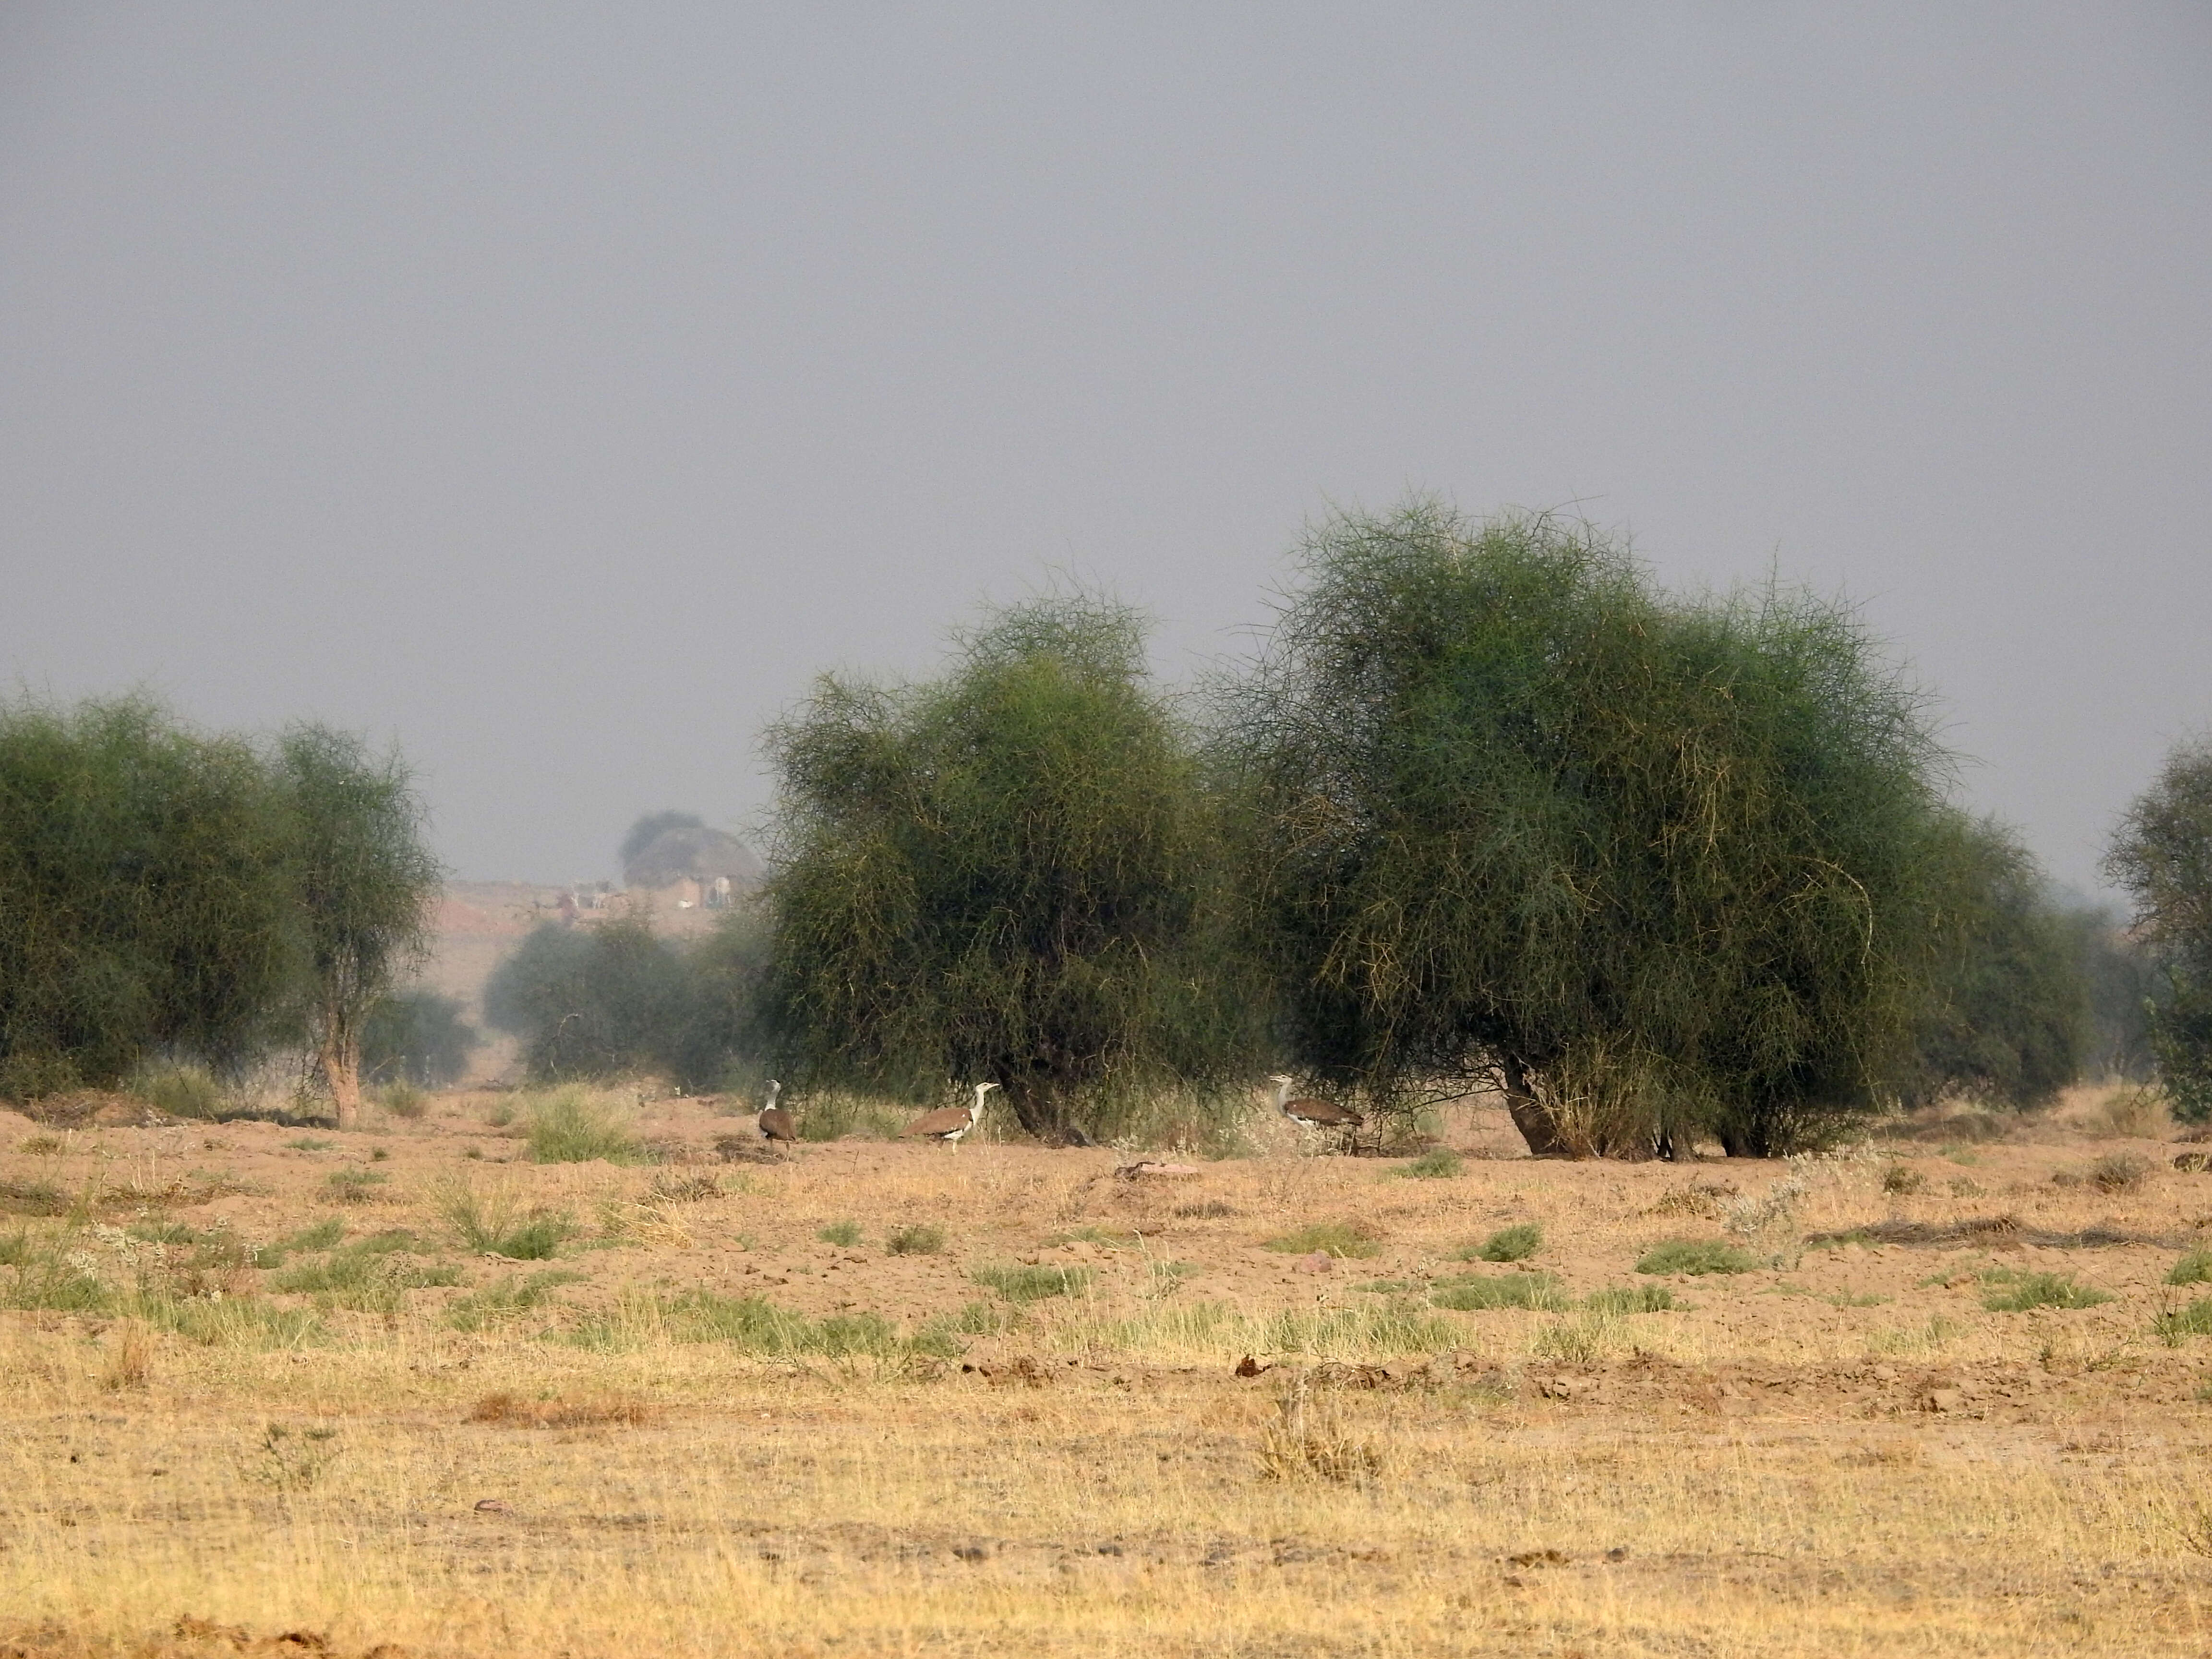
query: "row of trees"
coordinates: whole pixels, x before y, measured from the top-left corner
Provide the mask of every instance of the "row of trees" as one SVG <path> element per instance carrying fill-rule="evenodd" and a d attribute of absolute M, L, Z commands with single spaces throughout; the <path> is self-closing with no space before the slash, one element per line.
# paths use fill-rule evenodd
<path fill-rule="evenodd" d="M 356 737 L 319 725 L 297 725 L 269 746 L 189 731 L 143 697 L 61 710 L 31 702 L 0 709 L 0 1096 L 14 1098 L 121 1081 L 150 1060 L 194 1060 L 234 1073 L 279 1049 L 307 1048 L 347 1123 L 358 1110 L 365 1024 L 384 995 L 421 954 L 441 871 L 424 842 L 422 808 L 397 756 L 374 756 Z"/>
<path fill-rule="evenodd" d="M 1387 1112 L 1485 1085 L 1502 1091 L 1532 1151 L 1581 1155 L 1662 1151 L 1693 1134 L 1756 1155 L 1815 1143 L 1885 1104 L 1955 1092 L 2033 1104 L 2076 1075 L 2091 1030 L 2085 961 L 2119 954 L 2095 924 L 2054 910 L 2031 856 L 2003 827 L 1960 812 L 1921 696 L 1882 661 L 1851 611 L 1778 588 L 1727 599 L 1666 596 L 1626 551 L 1583 526 L 1531 516 L 1474 524 L 1435 504 L 1331 520 L 1303 549 L 1304 579 L 1251 671 L 1178 705 L 1150 684 L 1137 617 L 1083 596 L 1018 606 L 966 640 L 944 679 L 901 689 L 830 678 L 769 739 L 783 784 L 761 1020 L 787 1077 L 925 1094 L 951 1079 L 996 1080 L 1026 1128 L 1052 1138 L 1095 1133 L 1133 1090 L 1230 1085 L 1282 1059 Z"/>
<path fill-rule="evenodd" d="M 1666 594 L 1623 550 L 1582 526 L 1520 516 L 1474 524 L 1431 503 L 1328 521 L 1304 546 L 1302 578 L 1249 670 L 1176 699 L 1149 677 L 1141 617 L 1090 595 L 1059 596 L 1008 609 L 963 639 L 940 679 L 903 687 L 829 677 L 767 737 L 782 787 L 771 883 L 703 942 L 678 947 L 636 921 L 537 934 L 499 972 L 487 1002 L 541 1077 L 650 1068 L 701 1088 L 772 1065 L 789 1083 L 931 1098 L 953 1082 L 994 1081 L 1030 1131 L 1063 1142 L 1109 1134 L 1161 1089 L 1223 1102 L 1285 1062 L 1384 1113 L 1487 1085 L 1500 1090 L 1535 1152 L 1639 1155 L 1706 1136 L 1753 1155 L 1816 1144 L 1871 1112 L 1953 1094 L 2033 1105 L 2094 1062 L 2127 1071 L 2155 1059 L 2184 1113 L 2212 1115 L 2212 752 L 2183 750 L 2121 828 L 2111 870 L 2139 902 L 2132 939 L 2100 917 L 2054 908 L 2035 863 L 2008 830 L 1958 811 L 1925 706 L 1842 607 L 1776 589 L 1724 599 Z M 342 733 L 302 726 L 268 748 L 185 732 L 143 702 L 58 712 L 29 704 L 0 714 L 0 1090 L 117 1079 L 153 1054 L 235 1066 L 286 1042 L 309 1043 L 346 1118 L 358 1097 L 362 1046 L 425 1079 L 456 1062 L 453 1011 L 385 995 L 420 946 L 435 870 L 404 769 Z"/>

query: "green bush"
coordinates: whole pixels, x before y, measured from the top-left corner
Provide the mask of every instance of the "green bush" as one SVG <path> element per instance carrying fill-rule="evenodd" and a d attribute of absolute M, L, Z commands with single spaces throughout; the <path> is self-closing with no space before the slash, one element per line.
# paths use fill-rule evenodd
<path fill-rule="evenodd" d="M 1554 1277 L 1542 1273 L 1518 1273 L 1501 1275 L 1466 1275 L 1438 1284 L 1431 1289 L 1430 1299 L 1435 1306 L 1455 1311 L 1479 1311 L 1503 1309 L 1563 1310 L 1567 1304 Z"/>
<path fill-rule="evenodd" d="M 1673 1310 L 1678 1304 L 1672 1291 L 1663 1286 L 1648 1285 L 1606 1287 L 1593 1292 L 1583 1299 L 1583 1306 L 1591 1312 L 1621 1315 Z"/>
<path fill-rule="evenodd" d="M 893 1255 L 932 1255 L 941 1253 L 947 1239 L 942 1228 L 929 1224 L 911 1224 L 893 1228 L 886 1237 L 886 1249 Z"/>
<path fill-rule="evenodd" d="M 542 1164 L 602 1161 L 616 1164 L 636 1163 L 639 1151 L 624 1120 L 603 1107 L 583 1088 L 570 1085 L 538 1100 L 529 1108 L 527 1142 L 530 1160 Z"/>
<path fill-rule="evenodd" d="M 392 1116 L 410 1121 L 420 1121 L 428 1112 L 428 1097 L 411 1082 L 403 1080 L 384 1085 L 376 1091 L 375 1099 L 380 1109 Z"/>
<path fill-rule="evenodd" d="M 2179 1286 L 2202 1283 L 2212 1283 L 2212 1250 L 2198 1249 L 2182 1256 L 2167 1275 L 2165 1281 L 2168 1285 Z"/>
<path fill-rule="evenodd" d="M 1447 1150 L 1435 1150 L 1414 1158 L 1395 1172 L 1401 1177 L 1412 1179 L 1444 1179 L 1458 1177 L 1465 1173 L 1464 1162 L 1457 1154 Z"/>
<path fill-rule="evenodd" d="M 1508 1263 L 1532 1258 L 1541 1248 L 1544 1235 L 1539 1224 L 1520 1224 L 1494 1232 L 1479 1246 L 1471 1246 L 1460 1254 L 1461 1260 L 1479 1260 L 1494 1263 Z"/>
<path fill-rule="evenodd" d="M 326 1180 L 326 1189 L 331 1199 L 343 1203 L 360 1204 L 372 1201 L 377 1188 L 388 1182 L 388 1175 L 356 1167 L 334 1171 Z"/>
<path fill-rule="evenodd" d="M 2114 1299 L 2111 1293 L 2078 1284 L 2071 1275 L 2049 1272 L 2017 1274 L 2008 1273 L 1986 1275 L 1983 1304 L 1986 1310 L 2021 1312 L 2040 1308 L 2074 1310 L 2094 1306 Z"/>
<path fill-rule="evenodd" d="M 446 1310 L 447 1323 L 464 1332 L 476 1332 L 512 1321 L 543 1307 L 551 1300 L 551 1292 L 560 1285 L 580 1281 L 583 1275 L 560 1270 L 544 1270 L 522 1277 L 511 1277 L 454 1300 Z"/>
<path fill-rule="evenodd" d="M 2212 1297 L 2193 1301 L 2185 1308 L 2164 1311 L 2156 1316 L 2154 1326 L 2155 1333 L 2170 1346 L 2178 1346 L 2185 1338 L 2212 1335 Z M 2199 1399 L 2212 1397 L 2200 1393 Z"/>
<path fill-rule="evenodd" d="M 1358 1222 L 1327 1221 L 1310 1224 L 1263 1243 L 1263 1248 L 1278 1253 L 1308 1255 L 1321 1252 L 1338 1258 L 1367 1258 L 1377 1255 L 1382 1248 L 1377 1236 L 1366 1224 Z"/>
<path fill-rule="evenodd" d="M 130 1081 L 129 1091 L 159 1111 L 173 1117 L 212 1121 L 221 1116 L 225 1104 L 222 1089 L 205 1066 L 173 1064 L 142 1066 Z"/>
<path fill-rule="evenodd" d="M 861 1243 L 862 1230 L 857 1222 L 849 1219 L 831 1224 L 818 1229 L 816 1237 L 819 1241 L 848 1249 L 856 1247 Z"/>
<path fill-rule="evenodd" d="M 483 1194 L 464 1181 L 456 1179 L 445 1182 L 432 1191 L 433 1206 L 471 1252 L 521 1261 L 550 1260 L 575 1230 L 565 1213 L 537 1211 L 518 1216 L 513 1194 L 502 1188 Z"/>
<path fill-rule="evenodd" d="M 1092 1275 L 1089 1268 L 1016 1265 L 979 1267 L 969 1271 L 969 1279 L 997 1292 L 1009 1301 L 1021 1304 L 1050 1297 L 1082 1293 L 1088 1286 Z"/>
<path fill-rule="evenodd" d="M 1684 1275 L 1733 1274 L 1756 1270 L 1761 1264 L 1748 1253 L 1722 1242 L 1679 1239 L 1664 1242 L 1650 1249 L 1635 1265 L 1635 1272 L 1650 1274 L 1680 1274 Z"/>

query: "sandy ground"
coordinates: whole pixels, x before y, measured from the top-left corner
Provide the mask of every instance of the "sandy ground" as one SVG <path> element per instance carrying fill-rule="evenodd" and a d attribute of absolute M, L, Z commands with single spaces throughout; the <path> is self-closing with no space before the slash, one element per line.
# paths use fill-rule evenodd
<path fill-rule="evenodd" d="M 2159 1327 L 2212 1288 L 2166 1281 L 2212 1226 L 2212 1175 L 2175 1169 L 2191 1146 L 2112 1130 L 2090 1101 L 1992 1140 L 1903 1139 L 1791 1164 L 1563 1164 L 1519 1158 L 1500 1115 L 1461 1113 L 1444 1139 L 1471 1154 L 1455 1176 L 1411 1179 L 1405 1161 L 1322 1156 L 1283 1130 L 1259 1157 L 1206 1164 L 1185 1180 L 1117 1179 L 1130 1156 L 975 1141 L 957 1151 L 865 1141 L 803 1146 L 775 1164 L 721 1162 L 715 1143 L 750 1126 L 698 1101 L 657 1100 L 633 1109 L 656 1165 L 526 1163 L 517 1097 L 459 1094 L 354 1135 L 255 1123 L 58 1130 L 0 1114 L 0 1187 L 22 1216 L 24 1261 L 50 1243 L 111 1286 L 160 1279 L 166 1302 L 0 1312 L 0 1652 L 827 1653 L 2201 1654 L 2212 1647 L 2212 1531 L 2201 1504 L 2212 1340 Z M 404 1230 L 404 1277 L 367 1293 L 296 1289 L 261 1256 L 332 1220 L 352 1243 Z M 551 1260 L 513 1261 L 465 1249 L 452 1221 L 456 1199 L 563 1218 L 569 1233 Z M 698 1296 L 769 1304 L 814 1335 L 782 1352 L 697 1323 Z M 1682 1239 L 1728 1244 L 1757 1265 L 1734 1273 L 1638 1273 L 1651 1248 Z M 1544 1284 L 1535 1307 L 1438 1308 L 1468 1276 Z M 2109 1297 L 2093 1305 L 1990 1308 L 2042 1273 Z M 1497 1231 L 1531 1223 L 1544 1242 L 1519 1263 L 1462 1259 Z M 1065 1295 L 1010 1301 L 1003 1269 L 1064 1269 Z M 1364 1256 L 1267 1248 L 1319 1223 Z M 1589 1298 L 1655 1289 L 1674 1307 L 1622 1313 Z M 933 1226 L 940 1250 L 892 1254 L 894 1231 Z M 288 1268 L 343 1256 L 328 1227 Z M 867 1343 L 817 1339 L 873 1315 Z"/>

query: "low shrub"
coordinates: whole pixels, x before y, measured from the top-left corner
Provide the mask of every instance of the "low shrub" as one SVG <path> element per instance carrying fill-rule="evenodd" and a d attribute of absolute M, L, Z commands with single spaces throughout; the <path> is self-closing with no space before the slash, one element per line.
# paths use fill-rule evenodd
<path fill-rule="evenodd" d="M 857 1221 L 848 1219 L 828 1224 L 817 1230 L 816 1237 L 821 1242 L 844 1248 L 855 1248 L 861 1243 L 862 1231 Z"/>
<path fill-rule="evenodd" d="M 1885 1170 L 1882 1183 L 1883 1191 L 1893 1195 L 1908 1195 L 1918 1193 L 1925 1187 L 1925 1178 L 1919 1170 L 1905 1164 L 1893 1164 Z"/>
<path fill-rule="evenodd" d="M 163 1114 L 175 1117 L 211 1121 L 221 1116 L 225 1104 L 223 1092 L 215 1078 L 205 1068 L 194 1066 L 168 1065 L 144 1067 L 132 1078 L 128 1091 Z"/>
<path fill-rule="evenodd" d="M 659 1420 L 659 1412 L 647 1401 L 623 1395 L 572 1402 L 557 1400 L 526 1400 L 516 1393 L 501 1390 L 482 1396 L 465 1421 L 501 1427 L 561 1428 L 648 1425 Z"/>
<path fill-rule="evenodd" d="M 1024 1304 L 1051 1297 L 1080 1293 L 1087 1288 L 1092 1277 L 1089 1268 L 1018 1265 L 983 1266 L 970 1270 L 969 1279 L 1014 1303 Z"/>
<path fill-rule="evenodd" d="M 892 1102 L 832 1091 L 810 1098 L 797 1123 L 800 1139 L 811 1142 L 828 1142 L 845 1139 L 885 1139 L 894 1138 L 915 1113 Z"/>
<path fill-rule="evenodd" d="M 1498 1275 L 1467 1275 L 1432 1286 L 1429 1298 L 1435 1306 L 1455 1311 L 1470 1312 L 1504 1309 L 1558 1310 L 1568 1305 L 1553 1276 L 1544 1273 L 1521 1273 Z"/>
<path fill-rule="evenodd" d="M 635 1139 L 623 1117 L 603 1106 L 587 1090 L 572 1085 L 535 1101 L 529 1110 L 526 1136 L 530 1160 L 541 1164 L 603 1161 L 613 1164 L 630 1164 L 640 1160 Z"/>
<path fill-rule="evenodd" d="M 420 1121 L 426 1114 L 430 1097 L 410 1082 L 401 1080 L 386 1085 L 376 1093 L 377 1103 L 386 1113 L 405 1121 Z"/>
<path fill-rule="evenodd" d="M 896 1255 L 933 1255 L 940 1253 L 945 1247 L 947 1238 L 943 1229 L 929 1224 L 912 1224 L 896 1227 L 886 1236 L 885 1245 L 890 1254 Z"/>
<path fill-rule="evenodd" d="M 33 1217 L 55 1217 L 69 1213 L 73 1203 L 55 1183 L 42 1181 L 0 1178 L 0 1212 Z"/>
<path fill-rule="evenodd" d="M 2212 1335 L 2212 1297 L 2192 1301 L 2185 1308 L 2160 1312 L 2153 1323 L 2155 1333 L 2170 1346 L 2177 1346 L 2186 1338 Z M 2209 1395 L 2200 1394 L 2199 1398 L 2206 1398 Z"/>
<path fill-rule="evenodd" d="M 549 1304 L 553 1291 L 562 1285 L 581 1281 L 583 1275 L 560 1270 L 544 1270 L 522 1277 L 511 1277 L 454 1300 L 446 1310 L 446 1321 L 451 1327 L 466 1333 L 476 1333 L 490 1327 L 507 1322 Z"/>
<path fill-rule="evenodd" d="M 1447 1150 L 1435 1150 L 1413 1158 L 1396 1172 L 1401 1178 L 1418 1179 L 1444 1179 L 1458 1177 L 1465 1173 L 1464 1162 L 1458 1154 Z"/>
<path fill-rule="evenodd" d="M 2078 1284 L 2069 1273 L 2042 1273 L 2015 1274 L 2008 1272 L 1984 1275 L 1984 1309 L 1991 1311 L 2026 1311 L 2042 1307 L 2067 1310 L 2092 1307 L 2114 1299 L 2111 1293 Z"/>
<path fill-rule="evenodd" d="M 1671 1290 L 1664 1286 L 1644 1285 L 1604 1287 L 1584 1297 L 1582 1306 L 1593 1312 L 1621 1315 L 1668 1311 L 1679 1306 Z"/>
<path fill-rule="evenodd" d="M 452 1225 L 464 1245 L 473 1252 L 520 1261 L 551 1260 L 565 1240 L 574 1236 L 575 1226 L 565 1212 L 536 1210 L 518 1216 L 513 1194 L 501 1188 L 483 1194 L 462 1180 L 447 1180 L 432 1191 L 432 1202 L 438 1213 Z"/>
<path fill-rule="evenodd" d="M 388 1182 L 389 1176 L 383 1173 L 360 1168 L 349 1168 L 333 1172 L 325 1182 L 327 1193 L 335 1201 L 349 1204 L 367 1204 L 377 1197 L 375 1188 Z"/>
<path fill-rule="evenodd" d="M 2118 1152 L 2102 1155 L 2089 1165 L 2085 1176 L 2087 1182 L 2101 1192 L 2110 1194 L 2131 1191 L 2141 1186 L 2153 1167 L 2146 1158 L 2134 1153 Z"/>
<path fill-rule="evenodd" d="M 2200 1249 L 2184 1255 L 2166 1277 L 2166 1284 L 2176 1286 L 2212 1282 L 2212 1251 Z"/>
<path fill-rule="evenodd" d="M 1311 1224 L 1265 1242 L 1262 1248 L 1279 1253 L 1309 1255 L 1319 1252 L 1340 1258 L 1367 1258 L 1380 1253 L 1380 1238 L 1370 1225 L 1363 1222 L 1329 1221 Z"/>
<path fill-rule="evenodd" d="M 1721 1241 L 1679 1239 L 1663 1242 L 1646 1253 L 1635 1265 L 1635 1271 L 1642 1273 L 1691 1275 L 1733 1274 L 1755 1270 L 1760 1264 L 1750 1254 Z"/>
<path fill-rule="evenodd" d="M 1460 1252 L 1458 1259 L 1503 1263 L 1519 1261 L 1534 1256 L 1540 1249 L 1544 1237 L 1540 1226 L 1534 1223 L 1514 1225 L 1495 1232 L 1479 1245 L 1470 1246 Z"/>

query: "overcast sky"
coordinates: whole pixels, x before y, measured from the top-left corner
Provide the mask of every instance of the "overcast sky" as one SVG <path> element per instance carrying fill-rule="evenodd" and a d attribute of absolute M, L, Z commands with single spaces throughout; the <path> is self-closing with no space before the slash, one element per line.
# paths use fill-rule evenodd
<path fill-rule="evenodd" d="M 1942 701 L 1967 799 L 2020 825 L 2059 878 L 2089 885 L 2109 823 L 2173 738 L 2212 722 L 2212 15 L 2205 4 L 1058 7 L 12 4 L 0 33 L 0 681 L 62 699 L 150 686 L 197 723 L 263 730 L 309 714 L 398 739 L 424 779 L 441 853 L 465 877 L 603 878 L 638 812 L 679 806 L 743 830 L 768 804 L 756 734 L 824 668 L 927 672 L 950 629 L 1065 569 L 1152 609 L 1168 674 L 1246 648 L 1306 520 L 1431 489 L 1473 511 L 1577 503 L 1686 587 L 1780 576 L 1852 599 Z"/>

